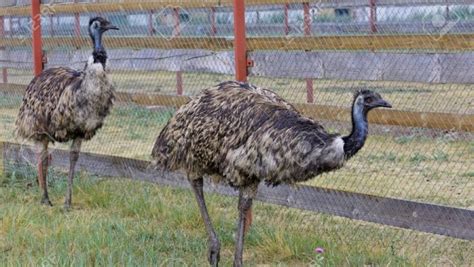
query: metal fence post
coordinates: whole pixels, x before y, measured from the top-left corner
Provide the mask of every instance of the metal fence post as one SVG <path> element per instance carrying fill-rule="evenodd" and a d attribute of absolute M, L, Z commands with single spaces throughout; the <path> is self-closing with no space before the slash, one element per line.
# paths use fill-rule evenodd
<path fill-rule="evenodd" d="M 245 9 L 245 5 L 244 1 L 240 0 L 234 0 L 234 48 L 235 66 L 236 80 L 244 82 L 248 81 L 247 80 L 247 59 L 246 40 Z"/>
<path fill-rule="evenodd" d="M 34 64 L 34 72 L 35 76 L 39 75 L 42 72 L 43 68 L 42 46 L 41 25 L 41 17 L 40 10 L 41 0 L 31 0 L 32 8 L 31 12 L 32 20 L 32 27 L 33 41 L 32 45 Z"/>
<path fill-rule="evenodd" d="M 310 6 L 308 2 L 304 2 L 306 3 L 303 3 L 304 17 L 304 35 L 306 36 L 310 36 L 311 34 L 311 21 Z M 314 94 L 313 81 L 310 77 L 306 79 L 307 102 L 309 103 L 313 103 L 314 101 Z"/>
<path fill-rule="evenodd" d="M 377 18 L 377 13 L 376 4 L 376 0 L 369 0 L 370 10 L 370 14 L 369 18 L 370 28 L 372 33 L 376 33 L 377 31 L 377 24 L 376 26 Z"/>

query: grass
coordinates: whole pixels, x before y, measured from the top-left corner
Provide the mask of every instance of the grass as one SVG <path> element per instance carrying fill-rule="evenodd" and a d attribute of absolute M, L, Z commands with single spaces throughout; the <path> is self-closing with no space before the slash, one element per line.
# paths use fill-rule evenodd
<path fill-rule="evenodd" d="M 53 208 L 38 205 L 40 193 L 34 182 L 35 174 L 20 176 L 14 181 L 10 178 L 0 178 L 0 260 L 3 266 L 45 265 L 76 266 L 149 266 L 157 264 L 171 266 L 205 266 L 207 247 L 205 230 L 193 196 L 188 190 L 157 186 L 145 183 L 95 177 L 79 174 L 74 187 L 74 209 L 65 213 L 61 207 L 65 189 L 65 174 L 54 172 L 50 177 Z M 458 266 L 467 265 L 474 260 L 472 242 L 388 227 L 320 214 L 310 213 L 257 202 L 254 208 L 254 224 L 246 239 L 244 261 L 249 266 L 309 266 L 315 259 L 314 247 L 321 247 L 325 249 L 324 259 L 319 262 L 325 266 L 425 266 L 429 264 L 440 266 L 447 262 Z M 233 237 L 237 215 L 235 198 L 207 194 L 208 206 L 222 244 L 221 259 L 224 266 L 230 266 L 234 248 Z"/>

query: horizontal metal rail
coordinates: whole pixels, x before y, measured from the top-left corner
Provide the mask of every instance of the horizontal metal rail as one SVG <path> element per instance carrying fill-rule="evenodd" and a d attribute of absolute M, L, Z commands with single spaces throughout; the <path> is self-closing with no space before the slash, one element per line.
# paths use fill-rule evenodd
<path fill-rule="evenodd" d="M 364 51 L 371 50 L 429 50 L 452 51 L 474 51 L 474 34 L 450 34 L 434 38 L 433 35 L 427 34 L 394 35 L 349 35 L 337 36 L 273 37 L 247 37 L 248 50 L 330 50 L 334 51 L 339 50 L 360 50 Z M 204 49 L 216 51 L 233 49 L 233 38 L 219 37 L 176 37 L 171 39 L 154 37 L 119 37 L 114 36 L 104 38 L 108 48 L 125 48 L 144 49 L 148 48 L 171 49 Z M 45 48 L 64 47 L 90 47 L 90 39 L 87 37 L 74 37 L 46 37 L 42 39 Z M 2 38 L 0 41 L 0 47 L 6 47 L 31 46 L 31 38 L 25 38 L 18 37 L 14 38 Z"/>

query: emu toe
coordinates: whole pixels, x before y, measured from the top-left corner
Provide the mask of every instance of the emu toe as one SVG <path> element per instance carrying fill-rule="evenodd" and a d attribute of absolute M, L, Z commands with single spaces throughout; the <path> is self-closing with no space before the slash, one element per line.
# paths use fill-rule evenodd
<path fill-rule="evenodd" d="M 208 254 L 208 259 L 211 266 L 216 267 L 217 267 L 220 259 L 220 245 L 217 241 L 217 243 L 211 244 L 211 246 L 209 248 Z"/>

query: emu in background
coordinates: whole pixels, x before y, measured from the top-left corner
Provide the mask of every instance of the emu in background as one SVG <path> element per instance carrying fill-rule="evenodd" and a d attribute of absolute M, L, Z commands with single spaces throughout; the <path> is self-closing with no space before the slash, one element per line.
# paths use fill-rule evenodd
<path fill-rule="evenodd" d="M 104 119 L 108 114 L 112 105 L 115 90 L 109 79 L 105 69 L 107 61 L 107 54 L 102 42 L 102 34 L 110 29 L 119 30 L 106 19 L 99 17 L 90 19 L 88 30 L 93 44 L 93 52 L 82 72 L 65 67 L 52 68 L 44 71 L 32 80 L 28 86 L 20 108 L 16 123 L 16 133 L 19 137 L 31 140 L 41 145 L 41 152 L 38 158 L 38 179 L 43 192 L 41 203 L 48 205 L 52 205 L 49 199 L 47 187 L 48 151 L 49 142 L 67 142 L 72 140 L 70 155 L 70 165 L 65 203 L 65 208 L 70 208 L 72 199 L 72 188 L 75 166 L 78 159 L 82 141 L 91 139 L 102 126 Z"/>

